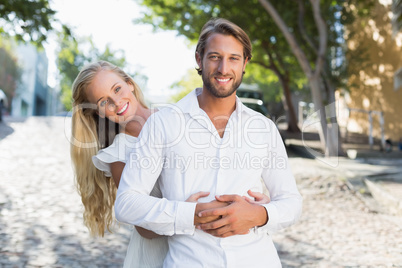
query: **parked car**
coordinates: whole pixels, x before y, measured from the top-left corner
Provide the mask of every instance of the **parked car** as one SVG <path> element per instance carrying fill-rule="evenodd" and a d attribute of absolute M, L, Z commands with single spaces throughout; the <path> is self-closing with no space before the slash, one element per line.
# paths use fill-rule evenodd
<path fill-rule="evenodd" d="M 3 117 L 3 110 L 8 107 L 8 103 L 7 98 L 4 92 L 0 88 L 0 122 L 2 121 Z"/>
<path fill-rule="evenodd" d="M 247 98 L 263 100 L 263 94 L 261 90 L 259 90 L 257 86 L 243 85 L 243 84 L 237 89 L 236 94 L 239 98 Z"/>
<path fill-rule="evenodd" d="M 244 98 L 240 97 L 239 99 L 241 100 L 244 105 L 266 116 L 267 117 L 269 117 L 269 113 L 267 107 L 265 106 L 263 101 L 259 99 L 249 98 Z"/>

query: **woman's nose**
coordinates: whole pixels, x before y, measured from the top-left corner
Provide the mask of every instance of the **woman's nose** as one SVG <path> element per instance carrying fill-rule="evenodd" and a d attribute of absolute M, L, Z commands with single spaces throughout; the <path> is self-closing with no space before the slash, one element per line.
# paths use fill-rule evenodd
<path fill-rule="evenodd" d="M 120 97 L 118 96 L 114 96 L 116 97 L 112 97 L 110 103 L 109 107 L 111 107 L 108 109 L 113 109 L 113 110 L 121 106 L 121 102 L 122 102 Z"/>

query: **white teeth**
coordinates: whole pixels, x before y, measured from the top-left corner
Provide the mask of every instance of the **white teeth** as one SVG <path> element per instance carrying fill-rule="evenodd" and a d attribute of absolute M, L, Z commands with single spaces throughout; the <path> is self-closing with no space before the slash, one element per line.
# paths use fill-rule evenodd
<path fill-rule="evenodd" d="M 125 112 L 128 106 L 128 103 L 126 103 L 126 104 L 117 114 L 119 115 Z"/>
<path fill-rule="evenodd" d="M 218 78 L 216 79 L 220 82 L 226 82 L 230 80 L 230 78 L 224 79 L 218 79 Z"/>

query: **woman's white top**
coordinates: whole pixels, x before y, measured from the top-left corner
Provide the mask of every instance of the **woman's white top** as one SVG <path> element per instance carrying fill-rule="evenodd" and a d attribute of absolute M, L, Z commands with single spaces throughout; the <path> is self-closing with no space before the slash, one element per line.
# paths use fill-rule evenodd
<path fill-rule="evenodd" d="M 168 249 L 167 237 L 162 237 L 151 239 L 144 238 L 133 228 L 124 264 L 124 267 L 156 268 L 163 266 L 163 262 L 167 253 Z M 96 168 L 104 172 L 107 177 L 112 177 L 110 164 L 116 162 L 121 162 L 126 163 L 129 158 L 129 155 L 138 139 L 134 137 L 120 132 L 115 138 L 112 144 L 108 147 L 99 151 L 98 154 L 92 157 L 92 161 Z M 159 187 L 156 185 L 150 195 L 157 197 L 162 197 Z"/>

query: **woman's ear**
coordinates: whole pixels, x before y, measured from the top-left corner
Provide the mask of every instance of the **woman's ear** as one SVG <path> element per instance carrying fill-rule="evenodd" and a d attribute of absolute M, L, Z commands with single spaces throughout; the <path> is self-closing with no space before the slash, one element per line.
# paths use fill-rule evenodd
<path fill-rule="evenodd" d="M 134 93 L 135 89 L 133 84 L 129 81 L 126 82 L 129 87 L 131 88 L 130 91 Z"/>

